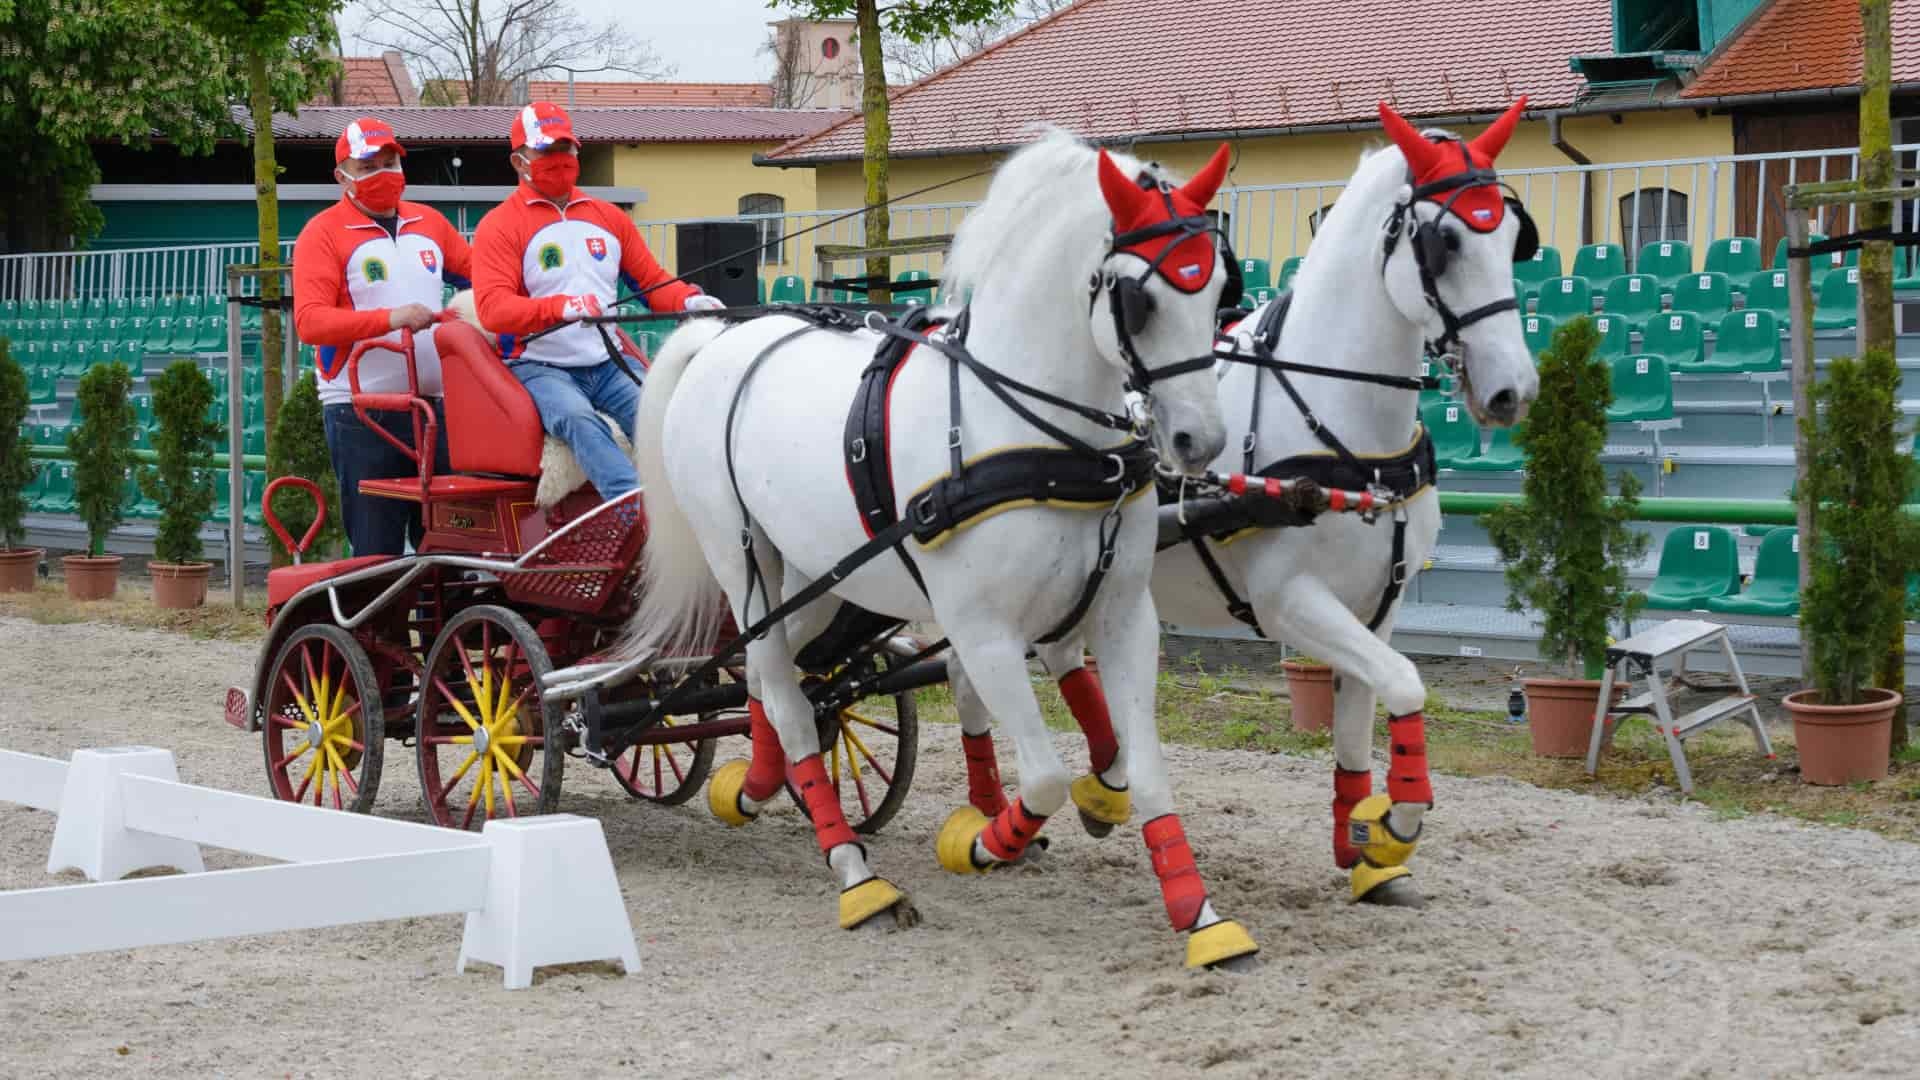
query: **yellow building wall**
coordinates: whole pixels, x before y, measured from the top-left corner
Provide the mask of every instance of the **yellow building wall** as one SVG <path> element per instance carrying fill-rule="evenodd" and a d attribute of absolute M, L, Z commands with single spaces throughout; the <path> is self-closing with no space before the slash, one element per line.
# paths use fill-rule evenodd
<path fill-rule="evenodd" d="M 783 197 L 787 213 L 817 210 L 816 178 L 812 170 L 760 168 L 753 163 L 754 155 L 772 150 L 779 142 L 625 144 L 613 147 L 608 178 L 598 182 L 644 189 L 647 200 L 634 206 L 633 214 L 657 259 L 668 269 L 675 271 L 672 229 L 656 223 L 702 218 L 725 218 L 739 215 L 741 197 L 759 192 Z M 763 264 L 763 277 L 790 272 L 793 254 L 783 250 L 782 261 Z"/>
<path fill-rule="evenodd" d="M 1527 203 L 1540 226 L 1543 242 L 1560 248 L 1568 263 L 1586 235 L 1594 242 L 1622 242 L 1620 198 L 1639 188 L 1664 188 L 1688 194 L 1688 229 L 1699 260 L 1709 240 L 1732 233 L 1732 167 L 1723 166 L 1633 167 L 1635 163 L 1728 156 L 1734 151 L 1729 117 L 1675 110 L 1621 114 L 1618 124 L 1607 115 L 1569 117 L 1563 123 L 1563 139 L 1603 169 L 1589 173 L 1593 208 L 1589 230 L 1581 230 L 1583 191 L 1572 161 L 1551 145 L 1544 120 L 1521 123 L 1499 161 L 1502 172 Z M 1304 253 L 1311 238 L 1309 217 L 1335 199 L 1365 151 L 1382 145 L 1385 137 L 1379 131 L 1310 134 L 1239 140 L 1228 186 L 1245 189 L 1282 185 L 1304 185 L 1284 191 L 1243 191 L 1228 208 L 1235 214 L 1234 233 L 1242 256 L 1278 260 Z M 909 191 L 991 166 L 993 159 L 981 156 L 899 160 L 891 164 L 892 191 Z M 818 167 L 817 195 L 822 209 L 859 206 L 865 194 L 860 164 L 851 161 Z M 1205 163 L 1217 142 L 1142 144 L 1136 154 L 1187 175 Z M 979 176 L 908 203 L 974 201 L 984 196 L 989 177 Z M 1469 138 L 1485 128 L 1461 128 Z M 896 226 L 895 236 L 920 234 L 907 232 Z"/>

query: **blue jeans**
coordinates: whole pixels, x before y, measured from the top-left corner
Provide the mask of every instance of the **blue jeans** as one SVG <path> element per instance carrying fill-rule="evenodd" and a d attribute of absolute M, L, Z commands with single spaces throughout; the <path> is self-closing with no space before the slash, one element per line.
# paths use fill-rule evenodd
<path fill-rule="evenodd" d="M 621 449 L 596 412 L 602 413 L 618 422 L 630 440 L 633 435 L 640 389 L 611 361 L 583 367 L 565 367 L 525 361 L 512 364 L 510 370 L 529 392 L 539 412 L 545 432 L 568 444 L 581 468 L 604 501 L 638 489 L 639 479 L 629 455 Z"/>
<path fill-rule="evenodd" d="M 361 495 L 359 485 L 362 480 L 417 477 L 418 466 L 374 431 L 365 426 L 349 404 L 326 405 L 323 414 L 326 440 L 340 489 L 341 503 L 339 510 L 354 555 L 401 555 L 410 541 L 416 550 L 424 535 L 419 504 L 410 501 Z M 369 411 L 369 417 L 410 446 L 414 440 L 410 413 Z M 447 473 L 448 449 L 443 402 L 432 398 L 438 427 L 435 475 Z"/>

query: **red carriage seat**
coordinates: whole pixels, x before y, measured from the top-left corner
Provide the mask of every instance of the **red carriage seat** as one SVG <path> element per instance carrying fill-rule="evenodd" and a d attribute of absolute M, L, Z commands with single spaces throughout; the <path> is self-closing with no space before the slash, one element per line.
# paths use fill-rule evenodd
<path fill-rule="evenodd" d="M 450 465 L 453 472 L 530 478 L 539 476 L 544 436 L 541 420 L 534 402 L 485 336 L 464 322 L 452 321 L 440 324 L 435 332 L 442 372 Z"/>
<path fill-rule="evenodd" d="M 268 577 L 268 607 L 277 609 L 306 587 L 356 570 L 390 561 L 392 557 L 384 555 L 372 555 L 324 562 L 313 562 L 270 570 Z"/>

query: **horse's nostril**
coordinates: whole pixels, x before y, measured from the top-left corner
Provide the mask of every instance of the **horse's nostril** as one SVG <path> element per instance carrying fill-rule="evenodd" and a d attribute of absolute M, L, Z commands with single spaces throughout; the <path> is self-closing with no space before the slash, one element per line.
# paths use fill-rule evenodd
<path fill-rule="evenodd" d="M 1193 439 L 1190 433 L 1184 432 L 1177 432 L 1173 439 L 1174 448 L 1183 454 L 1189 452 L 1193 445 Z"/>
<path fill-rule="evenodd" d="M 1517 411 L 1517 395 L 1511 390 L 1502 390 L 1493 396 L 1488 404 L 1489 410 L 1496 418 L 1505 419 L 1515 415 Z"/>

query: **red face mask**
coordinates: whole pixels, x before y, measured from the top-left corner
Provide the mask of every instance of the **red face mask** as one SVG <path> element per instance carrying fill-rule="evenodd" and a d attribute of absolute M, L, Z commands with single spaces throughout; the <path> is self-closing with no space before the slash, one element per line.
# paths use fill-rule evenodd
<path fill-rule="evenodd" d="M 370 213 L 382 217 L 394 214 L 406 185 L 404 175 L 400 169 L 393 168 L 379 171 L 353 180 L 348 190 L 351 197 Z"/>
<path fill-rule="evenodd" d="M 530 184 L 539 193 L 551 199 L 564 200 L 575 187 L 579 174 L 579 163 L 575 155 L 567 153 L 555 153 L 534 160 L 529 164 Z"/>

